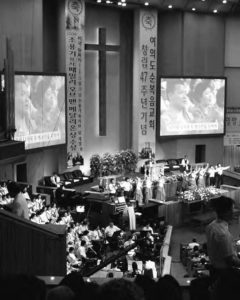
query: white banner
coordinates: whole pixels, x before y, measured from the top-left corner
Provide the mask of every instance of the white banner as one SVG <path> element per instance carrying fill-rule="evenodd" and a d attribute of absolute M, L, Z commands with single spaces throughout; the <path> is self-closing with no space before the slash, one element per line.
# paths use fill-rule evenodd
<path fill-rule="evenodd" d="M 240 107 L 228 107 L 226 113 L 226 133 L 224 137 L 224 146 L 235 146 L 240 145 Z"/>
<path fill-rule="evenodd" d="M 85 45 L 85 2 L 81 0 L 66 0 L 65 3 L 66 38 L 66 63 L 67 85 L 67 140 L 68 162 L 81 160 L 84 149 L 84 95 L 85 61 L 84 57 Z"/>
<path fill-rule="evenodd" d="M 157 66 L 157 11 L 149 10 L 140 10 L 139 21 L 139 47 L 138 51 L 139 55 L 138 59 L 139 67 L 139 101 L 138 132 L 138 151 L 141 152 L 146 148 L 150 148 L 154 154 L 155 152 L 156 126 L 156 106 Z"/>

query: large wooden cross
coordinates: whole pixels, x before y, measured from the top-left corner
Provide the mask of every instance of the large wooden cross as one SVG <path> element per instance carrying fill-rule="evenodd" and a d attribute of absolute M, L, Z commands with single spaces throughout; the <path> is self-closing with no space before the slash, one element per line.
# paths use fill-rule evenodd
<path fill-rule="evenodd" d="M 115 52 L 119 51 L 120 47 L 121 46 L 115 45 L 106 45 L 106 29 L 104 28 L 99 28 L 98 43 L 99 44 L 85 44 L 85 50 L 94 50 L 99 52 L 99 135 L 102 136 L 106 136 L 106 118 L 107 120 L 106 111 L 106 57 L 107 51 Z"/>

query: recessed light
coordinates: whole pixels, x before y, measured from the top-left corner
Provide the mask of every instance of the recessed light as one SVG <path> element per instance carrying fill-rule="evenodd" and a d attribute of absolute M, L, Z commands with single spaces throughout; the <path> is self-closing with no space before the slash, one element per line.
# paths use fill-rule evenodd
<path fill-rule="evenodd" d="M 203 2 L 205 2 L 205 0 L 200 0 Z"/>
<path fill-rule="evenodd" d="M 223 0 L 222 2 L 223 4 L 227 4 L 227 0 Z"/>
<path fill-rule="evenodd" d="M 172 5 L 168 5 L 169 10 L 170 9 L 174 7 Z"/>
<path fill-rule="evenodd" d="M 149 2 L 145 2 L 144 5 L 147 6 L 149 5 Z"/>
<path fill-rule="evenodd" d="M 217 13 L 218 12 L 216 8 L 215 10 L 214 8 L 213 13 Z"/>
<path fill-rule="evenodd" d="M 192 11 L 196 11 L 196 8 L 192 8 Z"/>
<path fill-rule="evenodd" d="M 122 5 L 122 2 L 120 2 L 116 3 L 120 6 Z"/>
<path fill-rule="evenodd" d="M 97 0 L 97 3 L 101 3 L 102 1 L 101 0 Z"/>
<path fill-rule="evenodd" d="M 125 2 L 121 4 L 123 5 L 121 6 L 124 6 L 125 8 L 126 4 Z"/>
<path fill-rule="evenodd" d="M 122 3 L 125 3 L 127 1 L 125 0 L 121 0 Z"/>

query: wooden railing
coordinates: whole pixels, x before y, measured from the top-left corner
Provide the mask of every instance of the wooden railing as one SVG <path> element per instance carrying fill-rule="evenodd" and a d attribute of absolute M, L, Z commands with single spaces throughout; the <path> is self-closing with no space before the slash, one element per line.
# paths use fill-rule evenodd
<path fill-rule="evenodd" d="M 0 275 L 11 273 L 15 274 L 18 273 L 32 274 L 42 276 L 66 276 L 66 229 L 65 225 L 56 225 L 52 224 L 40 225 L 19 217 L 9 212 L 0 209 Z"/>

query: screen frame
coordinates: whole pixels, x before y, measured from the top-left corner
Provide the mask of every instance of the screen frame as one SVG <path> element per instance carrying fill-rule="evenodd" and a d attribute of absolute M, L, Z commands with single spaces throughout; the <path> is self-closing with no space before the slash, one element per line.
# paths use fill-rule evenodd
<path fill-rule="evenodd" d="M 197 138 L 218 137 L 222 137 L 225 135 L 226 131 L 226 114 L 227 92 L 227 77 L 225 76 L 206 76 L 198 75 L 200 76 L 195 75 L 193 76 L 187 75 L 189 76 L 183 75 L 185 76 L 177 75 L 172 76 L 170 75 L 161 75 L 159 76 L 158 77 L 158 99 L 156 107 L 157 112 L 156 117 L 157 127 L 156 134 L 156 138 L 162 140 L 166 139 L 164 140 L 187 138 Z M 161 119 L 161 83 L 162 79 L 207 79 L 211 80 L 216 79 L 220 79 L 225 81 L 224 94 L 224 114 L 223 118 L 224 120 L 223 129 L 223 133 L 212 133 L 194 134 L 190 134 L 168 135 L 160 135 L 161 125 L 160 123 Z"/>
<path fill-rule="evenodd" d="M 19 75 L 34 76 L 60 76 L 64 77 L 65 83 L 65 92 L 64 90 L 65 98 L 64 108 L 65 110 L 65 142 L 52 145 L 47 145 L 36 147 L 29 149 L 24 148 L 27 153 L 33 153 L 39 150 L 55 148 L 61 146 L 61 147 L 67 145 L 68 140 L 67 131 L 67 76 L 65 72 L 45 72 L 25 71 L 15 71 L 14 73 L 14 77 L 15 79 L 15 75 Z M 14 96 L 14 123 L 15 121 L 15 94 Z"/>

